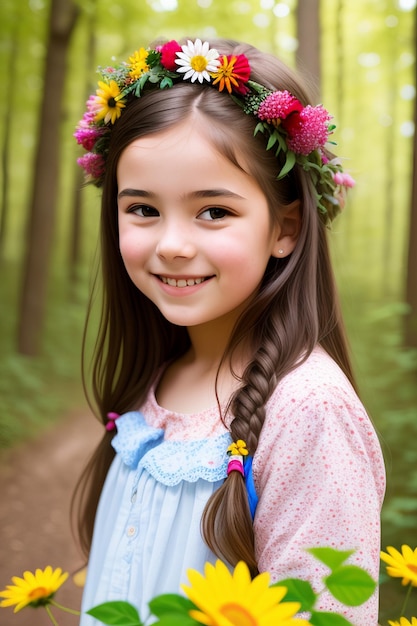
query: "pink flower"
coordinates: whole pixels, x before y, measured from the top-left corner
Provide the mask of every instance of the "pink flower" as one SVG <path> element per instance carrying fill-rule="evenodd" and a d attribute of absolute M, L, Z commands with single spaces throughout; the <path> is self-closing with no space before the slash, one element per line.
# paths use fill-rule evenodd
<path fill-rule="evenodd" d="M 356 185 L 355 181 L 349 174 L 342 172 L 337 172 L 333 174 L 333 179 L 335 183 L 341 186 L 353 188 Z"/>
<path fill-rule="evenodd" d="M 84 115 L 85 118 L 88 114 L 88 112 L 93 113 L 95 113 L 96 107 L 96 98 L 95 94 L 91 94 L 93 95 L 90 95 L 86 103 L 87 109 L 87 111 Z"/>
<path fill-rule="evenodd" d="M 176 58 L 176 53 L 181 51 L 182 49 L 178 42 L 174 40 L 171 40 L 160 47 L 161 57 L 161 63 L 167 70 L 172 71 L 176 71 L 177 67 L 175 62 Z"/>
<path fill-rule="evenodd" d="M 331 117 L 327 111 L 320 105 L 313 107 L 309 104 L 300 112 L 295 112 L 283 121 L 282 125 L 288 134 L 287 144 L 289 149 L 298 154 L 307 155 L 325 145 L 328 139 L 329 134 L 328 123 Z"/>
<path fill-rule="evenodd" d="M 99 154 L 88 152 L 83 156 L 77 159 L 77 163 L 84 169 L 87 175 L 94 179 L 98 179 L 104 174 L 105 168 L 105 162 L 103 156 Z"/>
<path fill-rule="evenodd" d="M 90 151 L 92 150 L 98 138 L 103 134 L 102 131 L 96 128 L 84 127 L 80 124 L 77 128 L 74 134 L 78 144 L 82 145 L 85 150 Z"/>
<path fill-rule="evenodd" d="M 272 93 L 263 101 L 259 107 L 257 115 L 261 120 L 266 120 L 269 124 L 272 121 L 285 120 L 290 115 L 295 112 L 301 112 L 303 107 L 299 100 L 295 98 L 290 92 L 286 91 L 277 91 Z"/>

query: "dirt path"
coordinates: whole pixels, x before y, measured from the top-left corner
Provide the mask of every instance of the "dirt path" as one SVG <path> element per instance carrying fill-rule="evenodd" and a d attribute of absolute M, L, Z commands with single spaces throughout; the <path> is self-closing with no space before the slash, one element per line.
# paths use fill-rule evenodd
<path fill-rule="evenodd" d="M 34 441 L 7 452 L 0 457 L 0 588 L 4 589 L 14 575 L 19 576 L 26 570 L 34 571 L 38 567 L 42 569 L 46 566 L 59 567 L 72 573 L 82 565 L 82 558 L 71 535 L 69 520 L 69 507 L 72 491 L 81 470 L 100 437 L 103 429 L 86 410 L 72 414 Z M 16 614 L 9 608 L 0 608 L 0 626 L 52 626 L 44 608 L 33 609 L 29 607 Z M 69 579 L 55 597 L 57 601 L 72 608 L 79 608 L 81 592 Z M 78 621 L 76 617 L 54 610 L 54 614 L 60 626 L 77 626 Z"/>

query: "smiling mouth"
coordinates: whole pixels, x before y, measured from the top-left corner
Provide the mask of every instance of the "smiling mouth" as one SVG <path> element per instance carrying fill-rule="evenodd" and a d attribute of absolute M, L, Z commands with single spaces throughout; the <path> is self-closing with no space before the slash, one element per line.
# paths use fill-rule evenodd
<path fill-rule="evenodd" d="M 183 288 L 188 286 L 192 286 L 200 284 L 206 280 L 211 277 L 202 277 L 196 278 L 180 279 L 170 278 L 163 276 L 158 276 L 161 281 L 165 284 L 176 287 Z"/>

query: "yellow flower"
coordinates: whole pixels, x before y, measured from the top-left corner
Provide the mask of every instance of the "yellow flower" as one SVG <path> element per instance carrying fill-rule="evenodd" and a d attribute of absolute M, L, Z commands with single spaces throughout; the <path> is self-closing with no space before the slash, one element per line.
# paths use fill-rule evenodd
<path fill-rule="evenodd" d="M 68 577 L 68 573 L 64 572 L 59 568 L 53 570 L 51 566 L 47 566 L 45 570 L 37 569 L 34 575 L 31 571 L 25 571 L 22 578 L 16 577 L 12 577 L 12 581 L 15 585 L 8 585 L 5 590 L 0 592 L 0 597 L 4 598 L 0 603 L 0 607 L 6 607 L 16 605 L 14 609 L 14 613 L 29 605 L 36 606 L 48 604 L 57 590 L 58 590 Z"/>
<path fill-rule="evenodd" d="M 407 545 L 402 545 L 402 554 L 398 550 L 391 546 L 387 547 L 387 551 L 389 554 L 382 552 L 380 554 L 381 560 L 388 564 L 386 569 L 388 574 L 392 577 L 402 578 L 402 585 L 407 585 L 411 583 L 412 586 L 417 587 L 417 548 L 413 550 Z"/>
<path fill-rule="evenodd" d="M 73 576 L 72 579 L 75 585 L 76 586 L 82 588 L 85 586 L 87 572 L 87 568 L 85 567 L 76 572 Z"/>
<path fill-rule="evenodd" d="M 247 449 L 246 442 L 242 440 L 238 440 L 237 442 L 233 442 L 227 449 L 227 453 L 231 456 L 239 455 L 241 456 L 245 456 L 249 454 L 248 450 Z"/>
<path fill-rule="evenodd" d="M 411 618 L 411 622 L 407 619 L 405 617 L 401 617 L 399 621 L 388 621 L 389 626 L 417 626 L 417 620 L 416 616 Z"/>
<path fill-rule="evenodd" d="M 99 87 L 96 91 L 96 95 L 92 106 L 95 112 L 95 122 L 99 121 L 103 119 L 106 124 L 110 122 L 114 124 L 121 114 L 121 109 L 125 107 L 125 103 L 120 97 L 121 93 L 118 84 L 112 79 L 109 84 L 102 81 L 98 82 Z"/>
<path fill-rule="evenodd" d="M 140 77 L 144 73 L 145 73 L 150 69 L 146 62 L 149 52 L 144 48 L 142 47 L 137 51 L 129 58 L 129 62 L 131 67 L 129 74 L 132 79 L 136 79 Z"/>
<path fill-rule="evenodd" d="M 252 580 L 247 565 L 242 561 L 238 563 L 233 573 L 229 571 L 225 564 L 218 560 L 215 565 L 206 562 L 205 569 L 205 577 L 194 570 L 188 570 L 188 576 L 192 587 L 182 585 L 182 589 L 191 601 L 196 605 L 198 609 L 190 611 L 190 616 L 205 626 L 309 626 L 309 622 L 303 619 L 294 618 L 301 605 L 296 602 L 280 603 L 287 591 L 285 587 L 269 587 L 270 578 L 267 572 L 262 573 Z"/>

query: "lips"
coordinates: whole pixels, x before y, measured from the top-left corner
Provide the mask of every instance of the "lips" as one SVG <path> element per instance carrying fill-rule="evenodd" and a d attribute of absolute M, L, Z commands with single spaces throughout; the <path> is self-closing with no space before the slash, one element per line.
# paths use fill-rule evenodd
<path fill-rule="evenodd" d="M 207 279 L 206 277 L 190 278 L 184 278 L 176 279 L 171 277 L 159 276 L 159 279 L 165 284 L 179 288 L 183 288 L 188 286 L 192 286 L 200 284 Z"/>

